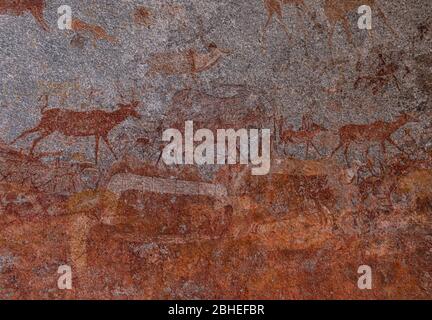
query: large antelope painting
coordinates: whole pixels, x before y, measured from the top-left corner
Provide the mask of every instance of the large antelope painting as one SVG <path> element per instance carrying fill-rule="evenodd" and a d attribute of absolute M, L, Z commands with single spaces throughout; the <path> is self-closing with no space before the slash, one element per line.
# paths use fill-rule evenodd
<path fill-rule="evenodd" d="M 81 112 L 55 108 L 42 111 L 42 118 L 37 126 L 24 132 L 15 139 L 13 143 L 33 133 L 38 133 L 39 137 L 34 140 L 30 149 L 31 155 L 39 142 L 55 132 L 61 133 L 66 136 L 77 137 L 86 137 L 93 136 L 95 139 L 95 154 L 96 164 L 98 161 L 99 143 L 101 138 L 115 157 L 115 153 L 108 139 L 108 135 L 112 129 L 130 117 L 141 119 L 137 109 L 140 101 L 134 100 L 129 103 L 121 103 L 117 104 L 117 110 L 112 112 L 108 112 L 100 110 Z M 46 103 L 45 108 L 47 107 L 48 101 L 48 95 L 45 96 Z"/>

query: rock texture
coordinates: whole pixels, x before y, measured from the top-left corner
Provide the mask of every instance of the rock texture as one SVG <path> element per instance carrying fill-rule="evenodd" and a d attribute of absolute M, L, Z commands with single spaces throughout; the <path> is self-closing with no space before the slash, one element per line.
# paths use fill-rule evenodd
<path fill-rule="evenodd" d="M 0 0 L 0 299 L 327 299 L 430 299 L 432 295 L 432 79 L 431 22 L 432 2 L 428 0 L 357 1 L 307 0 L 212 0 L 68 1 L 73 17 L 70 31 L 57 28 L 58 8 L 66 3 L 55 0 Z M 272 131 L 271 172 L 264 176 L 252 176 L 248 165 L 203 165 L 167 166 L 160 159 L 164 129 L 183 128 L 186 120 L 193 120 L 197 128 L 268 128 Z M 364 3 L 372 7 L 372 30 L 359 30 L 357 8 Z M 359 290 L 357 269 L 362 265 L 372 267 L 372 290 Z M 72 290 L 58 289 L 58 268 L 64 264 L 72 267 Z"/>

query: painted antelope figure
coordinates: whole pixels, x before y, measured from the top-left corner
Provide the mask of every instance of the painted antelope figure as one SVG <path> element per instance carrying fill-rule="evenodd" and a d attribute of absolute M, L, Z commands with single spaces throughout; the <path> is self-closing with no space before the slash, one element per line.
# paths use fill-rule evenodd
<path fill-rule="evenodd" d="M 114 44 L 118 41 L 115 37 L 110 35 L 100 26 L 88 23 L 78 19 L 73 19 L 72 22 L 72 30 L 76 32 L 78 34 L 83 33 L 87 33 L 92 36 L 93 42 L 94 47 L 96 47 L 96 41 L 99 40 L 105 40 L 109 42 Z"/>
<path fill-rule="evenodd" d="M 393 140 L 391 137 L 396 131 L 408 123 L 413 122 L 419 122 L 414 116 L 404 113 L 397 117 L 395 121 L 391 122 L 377 121 L 371 124 L 358 125 L 354 124 L 346 125 L 339 129 L 339 133 L 340 141 L 338 145 L 331 155 L 332 157 L 340 148 L 344 147 L 344 154 L 346 162 L 349 164 L 348 159 L 348 151 L 350 144 L 355 143 L 369 142 L 370 143 L 376 142 L 380 143 L 383 154 L 386 155 L 386 147 L 385 142 L 388 142 L 402 152 L 405 153 Z M 366 152 L 368 156 L 370 146 L 369 144 Z"/>
<path fill-rule="evenodd" d="M 140 102 L 135 99 L 129 103 L 121 103 L 117 104 L 117 110 L 112 112 L 108 112 L 100 110 L 81 112 L 56 108 L 44 111 L 48 104 L 48 95 L 44 95 L 46 104 L 42 110 L 42 118 L 39 123 L 35 128 L 27 130 L 15 139 L 12 144 L 21 139 L 33 133 L 39 132 L 40 136 L 33 141 L 30 151 L 32 155 L 35 148 L 40 141 L 55 132 L 58 132 L 66 136 L 79 137 L 84 137 L 95 136 L 95 161 L 98 162 L 99 141 L 101 137 L 111 152 L 116 157 L 108 139 L 108 135 L 112 129 L 124 121 L 130 116 L 140 120 L 140 116 L 136 110 Z"/>
<path fill-rule="evenodd" d="M 324 7 L 324 13 L 328 20 L 330 26 L 328 42 L 329 42 L 329 48 L 332 49 L 333 36 L 336 25 L 340 22 L 342 22 L 345 32 L 348 38 L 349 43 L 353 46 L 352 34 L 348 18 L 348 14 L 353 11 L 357 11 L 358 8 L 363 5 L 367 5 L 372 8 L 376 8 L 378 14 L 383 20 L 385 24 L 390 30 L 393 34 L 397 34 L 394 30 L 390 25 L 385 15 L 382 10 L 379 6 L 376 0 L 325 0 Z"/>
<path fill-rule="evenodd" d="M 28 11 L 28 12 L 32 14 L 40 26 L 47 32 L 49 28 L 43 16 L 43 12 L 45 5 L 45 0 L 0 0 L 0 14 L 5 14 L 19 16 Z"/>
<path fill-rule="evenodd" d="M 196 49 L 192 48 L 188 50 L 179 52 L 164 52 L 153 55 L 148 61 L 148 64 L 150 68 L 149 74 L 152 75 L 156 74 L 175 75 L 187 74 L 194 75 L 205 71 L 211 68 L 218 63 L 221 58 L 230 53 L 229 49 L 218 48 L 215 43 L 211 43 L 207 46 L 208 52 L 206 53 L 199 53 Z"/>
<path fill-rule="evenodd" d="M 395 52 L 396 56 L 390 55 L 385 55 L 379 52 L 377 55 L 379 60 L 379 64 L 372 74 L 360 75 L 357 79 L 354 84 L 354 88 L 357 89 L 362 85 L 366 88 L 371 88 L 373 94 L 375 95 L 381 91 L 384 87 L 392 81 L 394 81 L 396 87 L 400 92 L 400 87 L 399 80 L 397 76 L 398 71 L 402 71 L 402 66 L 404 73 L 403 77 L 410 73 L 410 69 L 403 63 L 400 62 L 404 54 L 403 52 Z M 378 51 L 378 48 L 373 49 Z"/>
<path fill-rule="evenodd" d="M 237 129 L 245 127 L 263 128 L 274 118 L 267 115 L 270 111 L 266 98 L 265 93 L 261 90 L 243 85 L 234 85 L 227 84 L 223 85 L 217 85 L 213 89 L 221 89 L 220 93 L 215 94 L 196 89 L 184 89 L 175 93 L 168 108 L 167 115 L 175 115 L 175 117 L 170 116 L 165 119 L 165 127 L 172 127 L 183 126 L 185 121 L 193 119 L 196 125 L 203 125 L 206 129 L 215 130 L 225 127 L 233 128 Z"/>
<path fill-rule="evenodd" d="M 359 76 L 353 85 L 356 90 L 360 85 L 364 83 L 366 87 L 371 87 L 373 95 L 375 95 L 387 84 L 392 80 L 394 80 L 397 88 L 400 92 L 400 87 L 399 82 L 395 74 L 399 68 L 395 63 L 392 63 L 383 65 L 381 69 L 377 71 L 376 75 Z"/>
<path fill-rule="evenodd" d="M 204 30 L 204 25 L 202 19 L 198 16 L 198 26 L 200 31 L 198 32 L 197 36 L 201 43 L 206 49 L 207 52 L 201 52 L 195 48 L 191 48 L 184 50 L 163 52 L 157 53 L 151 56 L 147 63 L 149 67 L 149 75 L 153 76 L 157 74 L 168 75 L 190 75 L 195 79 L 196 75 L 210 69 L 220 62 L 220 60 L 231 53 L 231 50 L 218 47 L 213 41 L 209 41 L 206 37 L 207 31 Z"/>
<path fill-rule="evenodd" d="M 303 144 L 302 143 L 306 144 L 306 152 L 305 157 L 308 159 L 309 149 L 311 145 L 317 153 L 321 155 L 318 149 L 313 142 L 314 138 L 323 132 L 329 131 L 327 129 L 319 125 L 314 123 L 307 117 L 303 117 L 302 124 L 302 128 L 297 131 L 291 128 L 283 130 L 283 117 L 279 121 L 279 137 L 282 142 L 286 145 L 287 143 L 298 144 L 298 143 Z M 286 155 L 286 151 L 284 147 L 284 152 Z"/>
<path fill-rule="evenodd" d="M 283 28 L 288 37 L 290 37 L 287 24 L 283 20 L 283 5 L 293 5 L 298 9 L 298 13 L 301 17 L 305 13 L 310 16 L 313 21 L 314 17 L 311 13 L 310 9 L 303 0 L 263 0 L 265 8 L 267 12 L 267 19 L 262 31 L 261 43 L 263 43 L 265 39 L 266 31 L 270 25 L 274 15 L 276 20 Z"/>

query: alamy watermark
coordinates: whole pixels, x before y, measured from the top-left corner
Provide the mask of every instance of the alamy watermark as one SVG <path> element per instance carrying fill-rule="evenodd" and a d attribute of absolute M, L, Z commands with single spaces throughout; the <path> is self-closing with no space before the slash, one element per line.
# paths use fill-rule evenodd
<path fill-rule="evenodd" d="M 61 15 L 58 20 L 57 23 L 59 29 L 62 30 L 71 30 L 72 28 L 72 10 L 70 6 L 68 5 L 63 5 L 58 8 L 57 13 Z"/>
<path fill-rule="evenodd" d="M 162 140 L 170 143 L 162 150 L 162 158 L 166 165 L 172 165 L 194 164 L 201 165 L 227 164 L 231 165 L 239 163 L 246 165 L 250 163 L 254 166 L 252 169 L 252 175 L 267 175 L 270 171 L 270 159 L 271 145 L 270 143 L 271 133 L 270 129 L 240 129 L 236 130 L 232 129 L 220 129 L 216 130 L 216 140 L 214 133 L 208 129 L 199 129 L 194 133 L 193 121 L 186 121 L 185 124 L 184 136 L 178 129 L 168 129 L 163 132 Z M 195 147 L 195 142 L 200 143 Z"/>
<path fill-rule="evenodd" d="M 57 273 L 62 275 L 58 278 L 57 285 L 60 290 L 71 290 L 72 288 L 72 268 L 68 265 L 62 265 L 58 267 Z"/>
<path fill-rule="evenodd" d="M 72 8 L 68 5 L 61 5 L 57 10 L 57 12 L 60 16 L 57 21 L 57 25 L 60 30 L 72 30 Z M 368 5 L 362 5 L 358 7 L 357 12 L 360 16 L 357 22 L 358 28 L 362 30 L 372 30 L 372 8 Z"/>
<path fill-rule="evenodd" d="M 357 271 L 361 275 L 358 280 L 357 285 L 360 290 L 366 290 L 364 289 L 371 290 L 372 288 L 372 269 L 370 266 L 366 265 L 360 265 Z"/>
<path fill-rule="evenodd" d="M 362 30 L 367 29 L 367 30 L 371 30 L 372 28 L 372 10 L 370 6 L 366 5 L 363 5 L 358 8 L 358 14 L 361 14 L 360 18 L 358 20 L 358 28 Z"/>

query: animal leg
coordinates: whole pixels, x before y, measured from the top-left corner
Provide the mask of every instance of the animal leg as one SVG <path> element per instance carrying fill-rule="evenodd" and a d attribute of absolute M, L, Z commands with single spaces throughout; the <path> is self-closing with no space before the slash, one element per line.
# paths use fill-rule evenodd
<path fill-rule="evenodd" d="M 31 9 L 31 13 L 34 17 L 35 19 L 39 24 L 45 31 L 49 31 L 49 27 L 44 19 L 43 14 L 43 13 L 42 9 L 39 9 L 34 7 L 34 8 Z"/>
<path fill-rule="evenodd" d="M 268 10 L 268 16 L 266 22 L 264 26 L 263 31 L 267 31 L 266 30 L 270 24 L 273 16 L 274 12 L 270 7 Z"/>
<path fill-rule="evenodd" d="M 305 51 L 306 55 L 308 55 L 307 40 L 309 34 L 306 24 L 303 30 L 304 36 L 304 43 Z M 301 19 L 304 17 L 302 13 L 303 12 L 301 7 L 299 6 L 298 5 L 298 10 L 297 15 L 303 22 L 305 25 L 304 19 Z"/>
<path fill-rule="evenodd" d="M 306 16 L 307 14 L 313 23 L 314 23 L 315 27 L 318 27 L 319 25 L 316 21 L 316 15 L 312 14 L 312 11 L 308 5 L 304 2 L 298 6 L 302 11 L 306 13 Z"/>
<path fill-rule="evenodd" d="M 318 154 L 320 157 L 321 155 L 321 154 L 318 149 L 312 141 L 310 143 L 314 149 Z"/>
<path fill-rule="evenodd" d="M 369 30 L 367 31 L 369 36 L 371 39 L 372 45 L 374 44 L 375 40 L 375 36 L 373 30 Z"/>
<path fill-rule="evenodd" d="M 386 148 L 385 141 L 382 141 L 381 144 L 381 148 L 384 158 L 385 160 L 386 158 L 386 153 L 387 155 L 386 150 Z"/>
<path fill-rule="evenodd" d="M 399 82 L 396 76 L 394 75 L 393 74 L 393 78 L 395 82 L 397 88 L 399 92 L 401 91 L 400 88 Z"/>
<path fill-rule="evenodd" d="M 379 80 L 371 82 L 372 84 L 372 91 L 373 95 L 376 95 L 383 89 L 384 85 L 383 81 L 382 80 Z"/>
<path fill-rule="evenodd" d="M 348 150 L 350 145 L 348 142 L 346 145 L 345 143 L 344 154 L 345 160 L 348 165 L 349 168 L 350 164 L 348 158 Z"/>
<path fill-rule="evenodd" d="M 360 77 L 357 78 L 354 84 L 354 89 L 357 89 L 359 87 L 360 83 L 361 82 L 362 82 L 364 78 L 360 76 Z"/>
<path fill-rule="evenodd" d="M 390 208 L 394 208 L 393 202 L 392 199 L 392 189 L 390 186 L 390 189 L 385 192 L 387 201 L 388 201 L 389 205 Z"/>
<path fill-rule="evenodd" d="M 92 44 L 95 49 L 97 48 L 97 40 L 94 36 L 90 37 L 92 38 Z"/>
<path fill-rule="evenodd" d="M 156 163 L 156 165 L 157 167 L 161 159 L 163 154 L 164 147 L 162 144 L 159 148 L 160 151 L 159 156 Z"/>
<path fill-rule="evenodd" d="M 164 151 L 160 151 L 160 153 L 156 163 L 156 167 L 157 166 L 162 156 L 163 152 Z"/>
<path fill-rule="evenodd" d="M 348 42 L 355 48 L 357 55 L 358 61 L 361 61 L 361 54 L 359 50 L 354 44 L 351 30 L 350 25 L 348 18 L 345 17 L 342 22 L 343 22 L 343 27 L 347 36 Z"/>
<path fill-rule="evenodd" d="M 408 156 L 407 152 L 406 152 L 395 143 L 391 138 L 392 137 L 388 137 L 387 140 L 388 142 L 394 146 L 400 151 L 406 155 Z"/>
<path fill-rule="evenodd" d="M 273 12 L 272 11 L 268 13 L 268 17 L 264 26 L 262 30 L 261 41 L 261 43 L 263 47 L 263 51 L 267 50 L 266 49 L 266 45 L 264 44 L 266 39 L 266 35 L 267 29 L 269 26 L 271 22 L 273 16 Z"/>
<path fill-rule="evenodd" d="M 332 64 L 334 63 L 333 56 L 333 38 L 335 27 L 335 23 L 331 23 L 330 26 L 328 37 L 328 44 L 330 52 L 330 53 Z"/>
<path fill-rule="evenodd" d="M 370 146 L 368 145 L 366 148 L 364 155 L 365 160 L 368 161 L 369 159 Z"/>
<path fill-rule="evenodd" d="M 344 30 L 347 36 L 347 39 L 350 44 L 354 46 L 353 39 L 352 40 L 352 35 L 348 18 L 344 18 L 342 21 Z"/>
<path fill-rule="evenodd" d="M 41 135 L 41 136 L 35 139 L 32 144 L 30 151 L 30 155 L 33 155 L 33 152 L 38 143 L 43 139 L 49 135 Z"/>
<path fill-rule="evenodd" d="M 384 13 L 380 7 L 381 6 L 376 5 L 378 13 L 379 16 L 383 19 L 384 23 L 391 32 L 397 37 L 398 37 L 398 35 L 389 23 Z"/>
<path fill-rule="evenodd" d="M 106 136 L 102 136 L 103 140 L 108 147 L 111 152 L 116 160 L 118 160 L 118 159 L 114 151 L 113 150 L 112 146 L 111 146 L 109 141 L 107 137 Z"/>
<path fill-rule="evenodd" d="M 37 127 L 27 130 L 20 135 L 14 140 L 10 143 L 13 144 L 14 144 L 19 140 L 31 134 L 39 131 L 39 129 L 40 128 Z"/>
<path fill-rule="evenodd" d="M 283 146 L 284 155 L 286 156 L 290 155 L 287 153 L 287 148 L 285 144 Z"/>
<path fill-rule="evenodd" d="M 282 15 L 277 14 L 276 20 L 283 28 L 289 40 L 291 40 L 291 36 L 288 30 L 288 27 L 283 20 Z"/>
<path fill-rule="evenodd" d="M 337 146 L 335 150 L 331 153 L 331 157 L 333 157 L 336 152 L 343 146 L 343 142 L 341 140 L 338 146 Z"/>
<path fill-rule="evenodd" d="M 98 164 L 98 157 L 99 145 L 99 141 L 100 137 L 99 136 L 95 136 L 95 163 Z"/>

